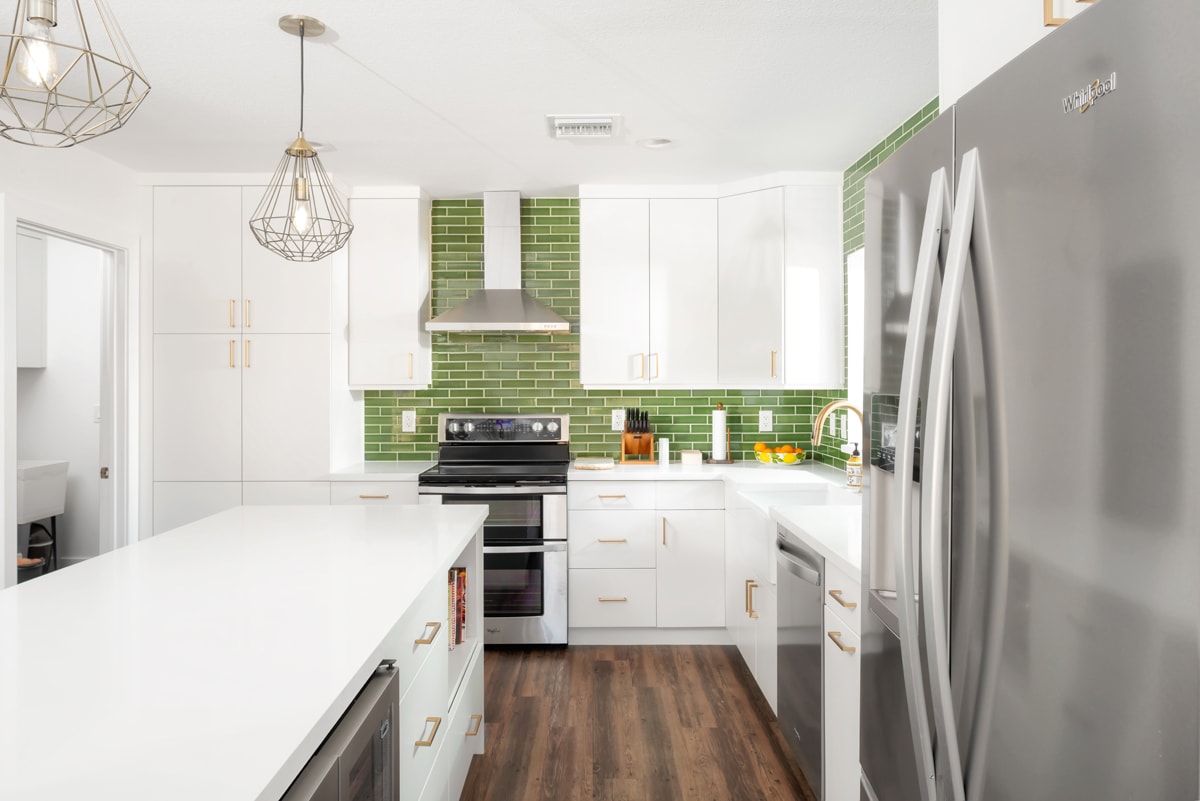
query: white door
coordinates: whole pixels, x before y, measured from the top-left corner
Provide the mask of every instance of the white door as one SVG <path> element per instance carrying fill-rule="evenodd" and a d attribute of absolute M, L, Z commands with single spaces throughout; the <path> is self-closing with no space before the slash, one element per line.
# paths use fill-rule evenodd
<path fill-rule="evenodd" d="M 243 215 L 241 189 L 237 187 L 155 187 L 153 191 L 154 333 L 224 333 L 239 330 L 241 325 L 242 230 L 249 229 Z"/>
<path fill-rule="evenodd" d="M 245 336 L 242 348 L 242 429 L 242 476 L 245 481 L 309 481 L 323 477 L 329 473 L 330 337 L 322 334 L 267 334 Z"/>
<path fill-rule="evenodd" d="M 647 383 L 651 372 L 649 353 L 649 309 L 650 301 L 649 270 L 649 201 L 644 199 L 582 199 L 580 204 L 580 382 L 585 385 L 622 385 Z"/>
<path fill-rule="evenodd" d="M 783 219 L 783 188 L 774 188 L 719 199 L 719 339 L 718 366 L 720 383 L 725 386 L 774 387 L 783 385 L 783 316 L 784 310 L 783 277 L 784 240 Z"/>
<path fill-rule="evenodd" d="M 353 199 L 350 206 L 356 228 L 347 247 L 349 264 L 348 297 L 349 384 L 353 388 L 377 388 L 427 386 L 430 381 L 431 359 L 430 337 L 423 327 L 428 318 L 430 291 L 427 237 L 428 219 L 422 212 L 422 201 L 415 199 Z"/>
<path fill-rule="evenodd" d="M 656 199 L 650 201 L 649 374 L 652 383 L 688 387 L 712 387 L 717 385 L 718 248 L 717 205 L 716 199 Z"/>
<path fill-rule="evenodd" d="M 329 258 L 314 262 L 297 262 L 289 261 L 260 245 L 255 238 L 246 221 L 242 219 L 239 229 L 241 233 L 241 266 L 240 317 L 245 333 L 329 333 L 330 327 L 331 271 Z M 247 220 L 261 198 L 264 188 L 244 186 L 241 207 Z"/>
<path fill-rule="evenodd" d="M 656 529 L 657 551 L 657 623 L 659 627 L 724 627 L 725 612 L 722 589 L 725 575 L 724 512 L 716 510 L 672 510 L 658 513 Z"/>
<path fill-rule="evenodd" d="M 241 454 L 241 420 L 242 352 L 240 336 L 219 334 L 159 334 L 154 336 L 154 364 L 153 435 L 154 457 L 153 477 L 155 481 L 240 481 L 242 477 Z"/>

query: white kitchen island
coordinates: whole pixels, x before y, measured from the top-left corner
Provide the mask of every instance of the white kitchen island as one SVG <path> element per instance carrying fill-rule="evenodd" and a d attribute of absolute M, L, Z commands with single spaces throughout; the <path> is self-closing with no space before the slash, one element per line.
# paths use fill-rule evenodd
<path fill-rule="evenodd" d="M 239 507 L 0 592 L 0 798 L 27 801 L 51 799 L 212 801 L 275 800 L 281 796 L 383 658 L 410 658 L 414 637 L 399 625 L 417 612 L 424 626 L 434 582 L 440 582 L 440 613 L 445 616 L 446 570 L 465 554 L 476 554 L 487 507 L 481 506 L 333 507 Z M 477 640 L 449 664 L 482 666 L 481 649 Z"/>

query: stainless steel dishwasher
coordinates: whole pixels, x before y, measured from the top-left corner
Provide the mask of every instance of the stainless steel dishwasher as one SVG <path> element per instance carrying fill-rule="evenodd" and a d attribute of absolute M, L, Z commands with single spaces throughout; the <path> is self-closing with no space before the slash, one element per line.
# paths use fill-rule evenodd
<path fill-rule="evenodd" d="M 817 799 L 823 799 L 823 686 L 822 663 L 824 559 L 783 527 L 778 527 L 776 557 L 778 564 L 778 720 L 780 727 Z"/>

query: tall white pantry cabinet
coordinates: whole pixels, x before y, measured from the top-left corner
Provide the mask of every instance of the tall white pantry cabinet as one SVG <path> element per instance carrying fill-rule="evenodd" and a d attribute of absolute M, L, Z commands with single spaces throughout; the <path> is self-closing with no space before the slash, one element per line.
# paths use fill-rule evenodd
<path fill-rule="evenodd" d="M 331 273 L 328 260 L 312 263 L 289 262 L 259 246 L 246 224 L 262 192 L 260 187 L 218 186 L 159 186 L 153 189 L 153 435 L 154 533 L 159 532 L 255 498 L 269 497 L 284 502 L 328 503 L 329 425 Z"/>

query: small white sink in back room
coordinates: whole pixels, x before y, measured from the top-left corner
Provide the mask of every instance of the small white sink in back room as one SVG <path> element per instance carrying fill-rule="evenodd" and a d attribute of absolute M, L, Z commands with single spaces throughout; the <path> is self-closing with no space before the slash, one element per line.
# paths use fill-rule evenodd
<path fill-rule="evenodd" d="M 17 524 L 28 523 L 61 514 L 65 511 L 65 498 L 68 466 L 70 462 L 63 460 L 17 460 Z"/>

